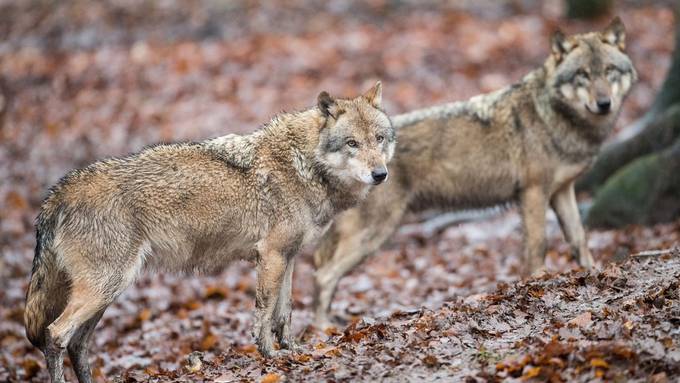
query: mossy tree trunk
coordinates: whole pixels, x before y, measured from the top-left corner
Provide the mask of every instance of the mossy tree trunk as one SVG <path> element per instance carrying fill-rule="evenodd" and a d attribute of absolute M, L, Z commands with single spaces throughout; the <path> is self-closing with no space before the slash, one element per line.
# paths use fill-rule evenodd
<path fill-rule="evenodd" d="M 609 13 L 613 2 L 612 0 L 566 0 L 567 11 L 567 16 L 570 18 L 574 18 L 589 19 L 596 18 L 605 14 Z"/>
<path fill-rule="evenodd" d="M 586 223 L 592 227 L 618 227 L 630 224 L 640 224 L 644 225 L 670 221 L 680 217 L 680 140 L 676 140 L 673 146 L 662 151 L 645 155 L 625 166 L 608 179 L 604 186 L 599 190 L 588 213 Z"/>

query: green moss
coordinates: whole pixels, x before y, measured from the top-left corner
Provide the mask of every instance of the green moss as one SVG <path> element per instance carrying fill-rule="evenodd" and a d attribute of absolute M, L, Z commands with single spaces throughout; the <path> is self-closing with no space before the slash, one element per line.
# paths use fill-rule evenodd
<path fill-rule="evenodd" d="M 642 157 L 625 166 L 614 174 L 597 193 L 587 217 L 586 221 L 589 226 L 600 227 L 618 227 L 628 224 L 646 222 L 649 210 L 654 201 L 655 192 L 664 173 L 659 153 L 654 153 Z"/>

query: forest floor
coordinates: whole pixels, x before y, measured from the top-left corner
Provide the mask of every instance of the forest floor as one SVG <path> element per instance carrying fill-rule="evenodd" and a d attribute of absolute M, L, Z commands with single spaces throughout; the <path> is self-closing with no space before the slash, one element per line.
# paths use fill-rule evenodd
<path fill-rule="evenodd" d="M 548 52 L 548 34 L 559 25 L 569 33 L 600 28 L 609 20 L 582 22 L 561 20 L 560 1 L 538 1 L 412 2 L 278 1 L 256 9 L 251 2 L 181 2 L 173 0 L 132 7 L 124 2 L 0 2 L 0 382 L 46 381 L 43 356 L 26 341 L 23 328 L 23 305 L 35 241 L 32 222 L 47 188 L 66 172 L 106 156 L 121 156 L 158 141 L 196 140 L 228 133 L 252 131 L 281 109 L 299 109 L 312 105 L 321 89 L 342 96 L 366 89 L 377 79 L 383 80 L 385 106 L 389 114 L 465 98 L 510 84 L 543 61 Z M 639 251 L 672 248 L 680 243 L 680 220 L 650 227 L 633 226 L 618 230 L 589 230 L 589 245 L 596 259 L 597 271 L 583 272 L 570 260 L 555 217 L 550 213 L 547 230 L 550 246 L 545 262 L 551 273 L 540 279 L 519 280 L 521 227 L 514 207 L 483 220 L 469 220 L 431 233 L 421 217 L 412 217 L 386 247 L 340 283 L 332 311 L 344 325 L 328 332 L 311 327 L 312 264 L 308 253 L 299 257 L 295 271 L 293 324 L 302 348 L 265 362 L 257 353 L 251 335 L 255 274 L 251 264 L 241 262 L 214 276 L 145 275 L 113 304 L 99 324 L 90 350 L 93 369 L 97 381 L 297 381 L 545 381 L 670 381 L 680 373 L 680 256 L 677 251 L 654 257 L 630 257 Z M 673 45 L 673 14 L 664 1 L 639 6 L 624 0 L 617 9 L 628 29 L 628 49 L 641 79 L 626 102 L 618 127 L 622 128 L 643 114 L 663 79 Z"/>

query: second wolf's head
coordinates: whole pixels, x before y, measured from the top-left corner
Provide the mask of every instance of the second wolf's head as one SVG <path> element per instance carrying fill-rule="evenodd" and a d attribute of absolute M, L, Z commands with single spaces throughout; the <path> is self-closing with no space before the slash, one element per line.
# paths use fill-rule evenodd
<path fill-rule="evenodd" d="M 390 120 L 381 107 L 381 100 L 382 90 L 381 83 L 377 82 L 375 86 L 364 94 L 353 99 L 332 99 L 326 91 L 318 95 L 318 108 L 326 118 L 325 124 L 322 129 L 316 155 L 319 161 L 334 175 L 346 182 L 354 182 L 358 181 L 365 184 L 376 185 L 386 180 L 388 175 L 387 164 L 392 157 L 395 146 L 395 133 Z"/>
<path fill-rule="evenodd" d="M 638 77 L 630 59 L 625 52 L 625 28 L 618 16 L 601 32 L 591 32 L 566 37 L 560 30 L 554 33 L 551 43 L 552 54 L 546 63 L 547 79 L 552 101 L 557 106 L 574 117 L 587 121 L 594 125 L 613 122 L 617 116 L 624 98 Z"/>

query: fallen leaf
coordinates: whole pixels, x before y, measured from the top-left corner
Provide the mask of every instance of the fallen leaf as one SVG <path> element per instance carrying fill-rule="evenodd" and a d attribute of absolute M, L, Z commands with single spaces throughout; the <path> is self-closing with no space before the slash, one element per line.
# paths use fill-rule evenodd
<path fill-rule="evenodd" d="M 423 358 L 423 363 L 428 367 L 434 368 L 435 367 L 439 366 L 440 363 L 439 362 L 437 358 L 433 355 L 428 355 Z"/>
<path fill-rule="evenodd" d="M 228 295 L 228 291 L 226 287 L 220 286 L 209 286 L 205 291 L 203 295 L 205 299 L 213 299 L 220 300 L 225 299 Z"/>
<path fill-rule="evenodd" d="M 184 304 L 184 308 L 191 311 L 196 310 L 202 307 L 202 303 L 198 301 L 194 300 L 187 302 Z"/>
<path fill-rule="evenodd" d="M 253 344 L 248 344 L 237 347 L 237 351 L 238 351 L 242 353 L 253 353 L 257 352 L 257 346 Z"/>
<path fill-rule="evenodd" d="M 522 376 L 523 379 L 527 380 L 536 377 L 540 374 L 541 370 L 541 367 L 531 367 L 526 370 Z"/>
<path fill-rule="evenodd" d="M 150 309 L 146 308 L 145 308 L 139 313 L 138 318 L 140 322 L 148 321 L 151 317 L 152 316 L 152 312 Z"/>
<path fill-rule="evenodd" d="M 210 350 L 216 346 L 218 342 L 218 338 L 214 335 L 210 333 L 205 336 L 202 340 L 200 345 L 200 349 L 204 351 Z"/>
<path fill-rule="evenodd" d="M 280 381 L 280 377 L 278 374 L 274 373 L 270 373 L 263 376 L 260 382 L 263 383 L 277 383 Z"/>
<path fill-rule="evenodd" d="M 574 318 L 567 322 L 568 324 L 576 326 L 580 328 L 587 328 L 592 322 L 592 315 L 590 311 L 587 311 L 583 313 Z"/>
<path fill-rule="evenodd" d="M 604 360 L 600 358 L 594 358 L 590 360 L 590 365 L 593 367 L 597 367 L 607 369 L 609 368 L 609 364 Z"/>
<path fill-rule="evenodd" d="M 22 362 L 22 366 L 24 370 L 26 375 L 25 377 L 28 381 L 29 380 L 35 376 L 37 375 L 37 374 L 40 370 L 40 366 L 36 360 L 28 358 L 30 359 L 26 359 Z"/>

